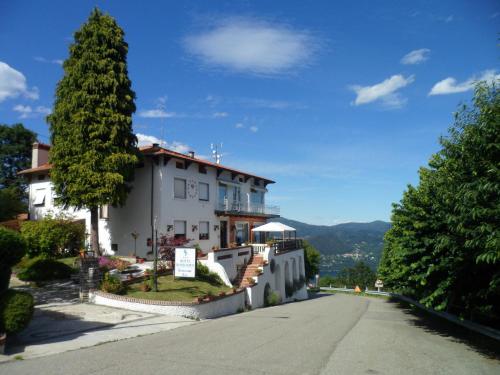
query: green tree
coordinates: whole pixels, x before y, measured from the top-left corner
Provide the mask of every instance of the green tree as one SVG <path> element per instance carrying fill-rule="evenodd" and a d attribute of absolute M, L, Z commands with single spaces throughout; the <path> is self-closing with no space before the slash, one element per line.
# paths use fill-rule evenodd
<path fill-rule="evenodd" d="M 365 262 L 359 261 L 352 267 L 345 268 L 342 270 L 337 278 L 338 280 L 337 284 L 344 285 L 348 287 L 353 287 L 358 286 L 363 289 L 367 287 L 373 287 L 376 280 L 376 275 Z"/>
<path fill-rule="evenodd" d="M 304 257 L 305 275 L 307 280 L 312 278 L 319 273 L 320 255 L 319 251 L 306 241 L 304 239 L 303 243 L 304 253 Z"/>
<path fill-rule="evenodd" d="M 464 317 L 500 325 L 500 230 L 498 222 L 500 215 L 500 100 L 497 82 L 490 85 L 483 83 L 477 85 L 472 107 L 464 106 L 456 113 L 454 126 L 450 128 L 448 136 L 441 139 L 442 149 L 432 157 L 427 168 L 421 168 L 419 186 L 409 186 L 400 203 L 394 205 L 392 218 L 393 226 L 386 234 L 383 254 L 379 268 L 379 275 L 390 288 L 414 297 L 429 307 L 458 314 Z"/>
<path fill-rule="evenodd" d="M 104 14 L 96 8 L 92 11 L 88 20 L 74 35 L 74 43 L 70 46 L 69 57 L 64 63 L 64 75 L 57 87 L 53 113 L 47 117 L 50 124 L 52 147 L 50 151 L 50 161 L 53 165 L 51 176 L 59 205 L 90 209 L 91 217 L 91 247 L 99 255 L 98 220 L 98 208 L 102 205 L 124 205 L 129 191 L 135 165 L 138 161 L 136 145 L 137 140 L 132 131 L 132 115 L 136 109 L 134 102 L 135 94 L 132 90 L 127 68 L 127 59 L 128 45 L 124 40 L 124 32 L 112 17 Z"/>
<path fill-rule="evenodd" d="M 21 124 L 15 124 L 11 126 L 0 124 L 0 165 L 2 166 L 0 170 L 0 221 L 3 221 L 15 218 L 18 214 L 27 211 L 27 186 L 26 181 L 22 176 L 18 176 L 17 172 L 30 167 L 32 145 L 36 140 L 36 134 Z"/>
<path fill-rule="evenodd" d="M 13 219 L 19 214 L 27 210 L 27 205 L 22 195 L 18 189 L 14 186 L 9 188 L 0 189 L 0 222 L 8 220 Z"/>
<path fill-rule="evenodd" d="M 4 124 L 0 124 L 0 165 L 2 166 L 0 170 L 0 188 L 15 187 L 23 193 L 26 189 L 26 181 L 21 177 L 16 174 L 20 171 L 30 167 L 32 152 L 32 145 L 36 140 L 36 134 L 19 123 L 11 126 Z"/>

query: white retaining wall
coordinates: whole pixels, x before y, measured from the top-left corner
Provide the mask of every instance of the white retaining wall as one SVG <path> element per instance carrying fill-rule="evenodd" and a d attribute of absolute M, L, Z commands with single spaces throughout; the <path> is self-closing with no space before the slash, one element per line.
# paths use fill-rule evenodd
<path fill-rule="evenodd" d="M 235 313 L 245 308 L 245 293 L 241 292 L 221 297 L 211 302 L 195 303 L 187 303 L 136 299 L 131 297 L 115 295 L 99 291 L 91 291 L 89 294 L 89 302 L 102 305 L 136 311 L 193 318 L 199 318 L 201 319 L 214 318 Z"/>

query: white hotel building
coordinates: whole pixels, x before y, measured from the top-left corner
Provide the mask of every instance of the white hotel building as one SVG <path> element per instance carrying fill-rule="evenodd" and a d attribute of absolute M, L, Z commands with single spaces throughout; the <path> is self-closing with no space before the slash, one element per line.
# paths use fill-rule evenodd
<path fill-rule="evenodd" d="M 269 179 L 197 158 L 194 153 L 182 154 L 154 145 L 139 148 L 143 156 L 143 163 L 136 168 L 132 188 L 124 207 L 100 207 L 99 236 L 101 248 L 108 255 L 135 255 L 151 259 L 154 228 L 161 234 L 169 236 L 181 236 L 191 240 L 190 245 L 198 244 L 207 256 L 206 264 L 221 275 L 227 284 L 241 283 L 245 266 L 252 262 L 255 254 L 265 263 L 276 257 L 278 277 L 273 274 L 271 289 L 279 291 L 284 288 L 284 284 L 304 276 L 303 252 L 300 241 L 282 241 L 281 251 L 265 245 L 261 233 L 252 233 L 251 229 L 266 223 L 269 218 L 279 217 L 279 207 L 266 205 L 267 186 L 275 182 Z M 33 146 L 32 168 L 19 172 L 29 178 L 29 220 L 36 220 L 50 213 L 55 214 L 64 213 L 70 215 L 76 220 L 84 220 L 88 233 L 90 226 L 90 213 L 86 210 L 63 209 L 54 205 L 54 193 L 50 179 L 51 165 L 47 162 L 50 146 L 36 142 Z M 294 258 L 289 265 L 285 259 Z M 260 278 L 267 277 L 265 272 Z"/>

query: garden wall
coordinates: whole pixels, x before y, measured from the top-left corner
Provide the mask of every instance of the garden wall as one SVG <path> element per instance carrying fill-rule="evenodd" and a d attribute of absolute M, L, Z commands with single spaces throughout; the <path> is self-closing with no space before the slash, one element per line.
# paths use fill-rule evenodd
<path fill-rule="evenodd" d="M 223 297 L 219 297 L 215 300 L 210 302 L 183 302 L 161 301 L 139 299 L 107 293 L 100 291 L 91 291 L 89 294 L 89 302 L 96 304 L 136 311 L 166 315 L 181 316 L 185 317 L 205 319 L 218 317 L 235 313 L 239 310 L 243 310 L 245 306 L 245 291 L 243 290 Z"/>

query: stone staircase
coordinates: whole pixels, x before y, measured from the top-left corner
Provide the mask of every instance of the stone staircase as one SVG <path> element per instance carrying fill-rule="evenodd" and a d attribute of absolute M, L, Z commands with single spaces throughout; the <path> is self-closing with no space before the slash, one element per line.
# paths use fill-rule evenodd
<path fill-rule="evenodd" d="M 239 286 L 240 288 L 247 287 L 253 285 L 247 279 L 252 277 L 256 276 L 257 269 L 263 265 L 264 260 L 262 255 L 254 255 L 252 259 L 241 271 L 235 282 L 235 286 Z"/>

